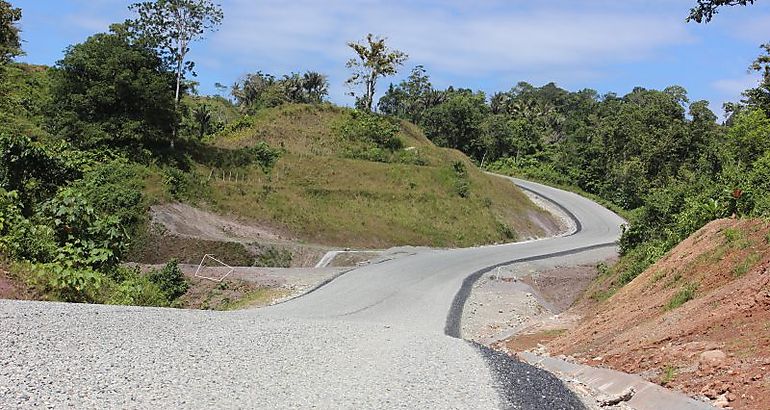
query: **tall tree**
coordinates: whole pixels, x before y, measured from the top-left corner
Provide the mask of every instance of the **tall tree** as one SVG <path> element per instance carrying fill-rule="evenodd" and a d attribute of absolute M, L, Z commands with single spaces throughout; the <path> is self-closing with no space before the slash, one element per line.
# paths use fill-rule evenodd
<path fill-rule="evenodd" d="M 734 6 L 739 5 L 744 6 L 750 4 L 754 4 L 755 0 L 698 0 L 696 7 L 691 9 L 687 21 L 695 21 L 698 23 L 704 22 L 709 23 L 718 12 L 718 9 L 724 6 Z"/>
<path fill-rule="evenodd" d="M 373 104 L 377 81 L 379 77 L 384 77 L 396 74 L 398 69 L 408 58 L 407 54 L 398 50 L 391 50 L 386 44 L 386 39 L 375 36 L 369 33 L 363 42 L 350 42 L 346 44 L 356 53 L 356 57 L 350 59 L 345 66 L 352 70 L 352 75 L 345 83 L 352 87 L 363 86 L 363 93 L 357 97 L 354 91 L 349 94 L 357 98 L 356 105 L 361 108 L 371 112 Z"/>
<path fill-rule="evenodd" d="M 21 9 L 15 8 L 5 0 L 0 0 L 0 64 L 4 64 L 10 61 L 14 57 L 21 54 L 21 46 L 19 34 L 19 30 L 16 24 L 21 18 Z"/>
<path fill-rule="evenodd" d="M 134 3 L 128 8 L 137 13 L 138 17 L 128 22 L 132 30 L 141 37 L 151 42 L 161 53 L 169 66 L 175 70 L 176 76 L 175 100 L 178 105 L 182 82 L 185 72 L 193 72 L 195 62 L 187 60 L 190 44 L 203 38 L 207 31 L 215 31 L 225 17 L 220 5 L 214 3 L 210 0 L 156 0 Z"/>
<path fill-rule="evenodd" d="M 96 34 L 82 43 L 68 48 L 63 59 L 57 63 L 52 86 L 53 102 L 51 123 L 55 133 L 83 147 L 106 145 L 123 147 L 134 150 L 168 140 L 177 122 L 173 91 L 174 74 L 168 70 L 155 50 L 140 43 L 134 43 L 123 25 L 113 25 L 111 33 Z"/>

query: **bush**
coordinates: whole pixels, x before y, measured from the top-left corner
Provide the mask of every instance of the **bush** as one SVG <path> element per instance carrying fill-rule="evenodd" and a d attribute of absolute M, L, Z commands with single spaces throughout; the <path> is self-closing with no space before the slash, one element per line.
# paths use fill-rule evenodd
<path fill-rule="evenodd" d="M 257 256 L 254 263 L 254 266 L 265 267 L 281 267 L 286 268 L 290 267 L 293 256 L 290 250 L 280 249 L 272 247 L 269 247 Z"/>
<path fill-rule="evenodd" d="M 117 266 L 121 257 L 128 247 L 129 243 L 129 238 L 118 217 L 114 215 L 100 215 L 86 200 L 82 194 L 71 188 L 65 188 L 60 191 L 55 198 L 44 204 L 41 214 L 54 230 L 55 237 L 59 248 L 57 260 L 70 263 L 74 266 L 98 269 L 108 269 Z"/>
<path fill-rule="evenodd" d="M 126 279 L 116 286 L 107 303 L 111 304 L 143 306 L 155 306 L 162 307 L 169 306 L 169 301 L 166 295 L 161 291 L 160 287 L 146 276 L 139 275 L 135 272 Z"/>
<path fill-rule="evenodd" d="M 397 135 L 400 129 L 400 127 L 396 120 L 363 111 L 354 111 L 348 120 L 343 123 L 340 129 L 340 135 L 344 138 L 351 141 L 361 141 L 373 143 L 378 147 L 386 150 L 393 151 L 398 150 L 403 148 L 403 141 Z"/>
<path fill-rule="evenodd" d="M 148 274 L 149 281 L 157 286 L 166 299 L 169 304 L 186 293 L 189 287 L 189 283 L 184 275 L 181 271 L 176 260 L 173 260 L 165 265 L 162 269 L 153 271 Z"/>
<path fill-rule="evenodd" d="M 467 169 L 465 165 L 462 161 L 455 161 L 452 165 L 452 169 L 456 178 L 455 185 L 455 192 L 462 198 L 468 198 L 470 194 L 470 181 L 468 175 Z"/>
<path fill-rule="evenodd" d="M 122 226 L 133 232 L 134 227 L 145 219 L 145 210 L 143 206 L 144 171 L 140 166 L 130 164 L 126 159 L 117 159 L 98 164 L 86 172 L 82 178 L 71 185 L 72 189 L 82 195 L 84 200 L 99 214 L 116 216 Z"/>
<path fill-rule="evenodd" d="M 33 286 L 49 298 L 54 300 L 68 302 L 97 303 L 101 301 L 100 292 L 103 284 L 107 279 L 100 273 L 88 268 L 77 268 L 73 266 L 60 263 L 51 263 L 49 264 L 39 264 L 34 266 Z"/>
<path fill-rule="evenodd" d="M 7 192 L 0 188 L 0 252 L 15 260 L 22 260 L 44 262 L 50 262 L 54 257 L 57 246 L 54 239 L 54 233 L 52 229 L 43 225 L 38 225 L 23 217 L 18 195 L 15 191 Z"/>

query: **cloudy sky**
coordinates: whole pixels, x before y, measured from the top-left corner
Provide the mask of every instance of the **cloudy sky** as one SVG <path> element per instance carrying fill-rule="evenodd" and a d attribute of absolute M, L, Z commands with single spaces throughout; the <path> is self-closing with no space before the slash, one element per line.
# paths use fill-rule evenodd
<path fill-rule="evenodd" d="M 214 82 L 230 84 L 247 72 L 260 71 L 277 74 L 314 69 L 330 76 L 332 101 L 351 105 L 344 82 L 347 72 L 343 64 L 351 55 L 345 42 L 362 38 L 368 32 L 387 37 L 392 46 L 408 53 L 410 57 L 400 76 L 383 81 L 382 88 L 406 75 L 413 65 L 424 64 L 436 87 L 452 85 L 489 91 L 508 89 L 520 80 L 539 85 L 552 81 L 572 91 L 590 87 L 603 93 L 611 91 L 623 94 L 635 87 L 660 88 L 675 84 L 688 88 L 691 100 L 709 99 L 714 110 L 721 113 L 721 103 L 739 99 L 741 91 L 757 82 L 745 69 L 757 55 L 761 43 L 770 41 L 770 4 L 724 9 L 710 25 L 683 22 L 695 0 L 433 0 L 221 0 L 226 19 L 220 30 L 194 46 L 190 57 L 197 62 L 201 92 L 214 93 Z M 87 37 L 131 16 L 126 7 L 133 1 L 113 0 L 11 0 L 12 4 L 23 9 L 22 28 L 26 55 L 20 60 L 40 64 L 54 64 L 68 45 L 81 42 Z"/>

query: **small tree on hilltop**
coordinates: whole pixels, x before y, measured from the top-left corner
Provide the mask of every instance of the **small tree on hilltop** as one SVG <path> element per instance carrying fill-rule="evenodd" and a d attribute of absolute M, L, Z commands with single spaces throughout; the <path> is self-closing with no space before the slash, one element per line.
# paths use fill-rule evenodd
<path fill-rule="evenodd" d="M 408 58 L 407 54 L 398 50 L 390 50 L 385 43 L 386 39 L 378 37 L 368 33 L 364 43 L 350 42 L 347 45 L 356 52 L 356 57 L 349 60 L 345 66 L 353 71 L 352 75 L 345 83 L 352 87 L 363 86 L 363 93 L 358 97 L 354 91 L 349 94 L 357 98 L 356 106 L 371 112 L 376 89 L 376 85 L 378 77 L 384 77 L 396 74 L 398 69 Z"/>

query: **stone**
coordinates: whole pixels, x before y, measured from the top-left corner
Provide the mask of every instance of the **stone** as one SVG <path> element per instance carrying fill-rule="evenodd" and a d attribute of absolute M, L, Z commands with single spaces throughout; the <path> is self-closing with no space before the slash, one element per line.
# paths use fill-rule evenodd
<path fill-rule="evenodd" d="M 713 405 L 718 408 L 728 408 L 730 407 L 728 398 L 727 398 L 725 394 L 721 394 L 713 403 Z"/>
<path fill-rule="evenodd" d="M 726 355 L 723 351 L 719 350 L 711 350 L 702 352 L 699 356 L 702 362 L 713 363 L 717 363 L 722 361 L 726 359 Z"/>

